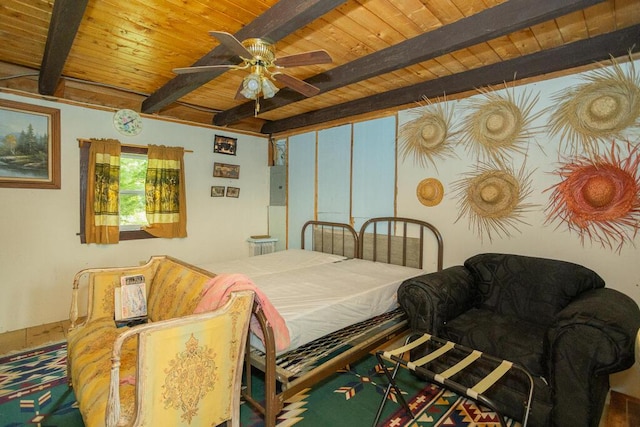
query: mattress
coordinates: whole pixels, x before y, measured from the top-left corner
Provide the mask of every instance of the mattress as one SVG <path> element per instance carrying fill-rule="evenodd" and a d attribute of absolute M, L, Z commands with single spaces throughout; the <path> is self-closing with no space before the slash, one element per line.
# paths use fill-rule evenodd
<path fill-rule="evenodd" d="M 207 264 L 199 266 L 215 273 L 242 273 L 247 275 L 265 294 L 284 319 L 289 330 L 291 341 L 288 351 L 342 328 L 397 308 L 397 289 L 404 280 L 424 273 L 425 270 L 357 259 L 349 259 L 339 256 L 299 250 L 288 250 L 239 260 Z M 262 342 L 252 336 L 252 345 L 263 350 Z"/>
<path fill-rule="evenodd" d="M 419 269 L 355 259 L 349 259 L 338 262 L 323 264 L 260 276 L 253 279 L 285 320 L 291 339 L 290 350 L 342 328 L 397 308 L 397 289 L 404 280 L 425 273 Z"/>
<path fill-rule="evenodd" d="M 300 249 L 289 249 L 284 251 L 280 251 L 262 255 L 239 259 L 206 263 L 207 264 L 199 264 L 198 267 L 217 274 L 226 273 L 241 273 L 246 275 L 252 279 L 264 275 L 329 263 L 345 260 L 347 258 L 343 256 Z"/>

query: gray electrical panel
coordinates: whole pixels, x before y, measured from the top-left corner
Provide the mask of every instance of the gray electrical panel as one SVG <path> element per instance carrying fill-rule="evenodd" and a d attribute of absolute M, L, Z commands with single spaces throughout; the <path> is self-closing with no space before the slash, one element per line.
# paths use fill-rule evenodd
<path fill-rule="evenodd" d="M 286 166 L 282 165 L 283 166 L 270 166 L 270 206 L 286 206 Z"/>

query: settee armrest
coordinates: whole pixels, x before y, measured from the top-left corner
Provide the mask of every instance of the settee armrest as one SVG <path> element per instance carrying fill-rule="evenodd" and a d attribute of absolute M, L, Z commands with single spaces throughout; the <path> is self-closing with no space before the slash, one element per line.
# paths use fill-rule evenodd
<path fill-rule="evenodd" d="M 554 425 L 572 425 L 597 426 L 609 387 L 609 374 L 627 369 L 634 363 L 634 349 L 637 332 L 640 327 L 640 308 L 630 297 L 610 288 L 601 288 L 584 292 L 556 315 L 555 323 L 549 328 L 545 342 L 545 359 L 548 365 L 548 376 L 553 392 L 554 400 L 553 411 Z"/>
<path fill-rule="evenodd" d="M 404 281 L 398 289 L 398 302 L 407 313 L 410 326 L 414 331 L 431 333 L 437 335 L 441 325 L 471 308 L 474 300 L 473 278 L 467 269 L 463 266 L 453 266 L 441 271 L 418 276 Z"/>
<path fill-rule="evenodd" d="M 71 304 L 69 316 L 70 318 L 70 329 L 74 329 L 79 316 L 79 295 L 81 288 L 86 286 L 87 290 L 86 322 L 96 318 L 105 317 L 113 317 L 115 309 L 114 298 L 114 291 L 115 287 L 120 285 L 120 277 L 127 275 L 143 274 L 147 283 L 151 282 L 160 261 L 166 257 L 160 256 L 154 256 L 145 264 L 140 266 L 130 267 L 92 268 L 81 270 L 75 275 L 73 283 Z"/>
<path fill-rule="evenodd" d="M 120 333 L 113 344 L 108 399 L 99 403 L 106 405 L 106 427 L 126 425 L 138 420 L 144 420 L 146 425 L 179 424 L 178 419 L 197 425 L 218 425 L 229 419 L 240 420 L 240 398 L 244 356 L 254 298 L 253 291 L 233 291 L 224 306 L 212 311 L 136 326 Z M 138 339 L 135 378 L 120 378 L 123 344 L 134 336 Z M 120 389 L 122 382 L 133 382 L 135 386 L 135 396 L 121 396 Z"/>

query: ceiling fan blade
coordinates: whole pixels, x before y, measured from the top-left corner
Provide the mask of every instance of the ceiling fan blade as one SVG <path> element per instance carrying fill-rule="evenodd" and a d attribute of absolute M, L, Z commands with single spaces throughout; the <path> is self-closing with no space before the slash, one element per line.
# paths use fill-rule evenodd
<path fill-rule="evenodd" d="M 217 38 L 224 46 L 236 55 L 248 59 L 252 59 L 253 57 L 252 53 L 247 50 L 237 38 L 231 34 L 226 32 L 218 31 L 209 31 L 210 35 Z"/>
<path fill-rule="evenodd" d="M 177 74 L 183 74 L 203 72 L 212 71 L 222 68 L 237 68 L 237 65 L 220 64 L 220 65 L 196 66 L 191 67 L 175 68 L 172 71 Z"/>
<path fill-rule="evenodd" d="M 308 97 L 314 96 L 320 92 L 320 89 L 297 78 L 290 76 L 286 74 L 279 73 L 275 73 L 271 75 L 275 80 Z"/>
<path fill-rule="evenodd" d="M 281 57 L 276 59 L 274 62 L 276 66 L 285 67 L 289 67 L 329 63 L 333 60 L 326 50 L 317 50 L 315 51 L 310 51 Z"/>
<path fill-rule="evenodd" d="M 241 91 L 243 90 L 244 86 L 244 81 L 245 80 L 241 81 L 234 98 L 236 100 L 246 100 L 247 98 L 242 95 Z"/>

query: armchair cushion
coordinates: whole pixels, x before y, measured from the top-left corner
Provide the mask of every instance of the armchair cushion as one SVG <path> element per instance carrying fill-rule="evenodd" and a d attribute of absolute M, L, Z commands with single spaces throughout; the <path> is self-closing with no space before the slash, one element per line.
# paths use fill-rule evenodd
<path fill-rule="evenodd" d="M 442 335 L 448 339 L 471 348 L 480 349 L 489 354 L 498 355 L 502 358 L 518 363 L 526 368 L 531 374 L 546 377 L 543 360 L 543 343 L 547 328 L 538 324 L 527 321 L 514 316 L 501 314 L 491 310 L 474 308 L 462 314 L 445 325 Z"/>
<path fill-rule="evenodd" d="M 464 264 L 474 278 L 478 294 L 477 307 L 496 311 L 501 314 L 516 316 L 527 321 L 549 326 L 554 322 L 556 314 L 565 307 L 578 295 L 586 290 L 605 287 L 604 281 L 593 271 L 585 267 L 568 262 L 556 260 L 508 254 L 487 253 L 478 255 L 468 259 Z"/>

